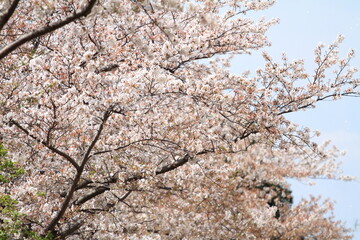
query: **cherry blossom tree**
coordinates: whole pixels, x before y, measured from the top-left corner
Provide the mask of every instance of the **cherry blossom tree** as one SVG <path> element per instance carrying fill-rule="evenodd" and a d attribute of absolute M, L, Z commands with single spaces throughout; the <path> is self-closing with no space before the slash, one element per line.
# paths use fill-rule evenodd
<path fill-rule="evenodd" d="M 231 55 L 246 54 L 270 45 L 265 33 L 278 20 L 252 19 L 249 14 L 273 6 L 274 0 L 124 0 L 120 1 L 112 0 L 2 0 L 0 23 L 0 132 L 1 140 L 8 152 L 6 158 L 16 161 L 16 168 L 24 169 L 24 174 L 1 184 L 1 194 L 16 200 L 17 211 L 23 214 L 21 228 L 28 230 L 8 233 L 8 239 L 36 239 L 40 236 L 59 239 L 351 239 L 349 231 L 331 215 L 332 203 L 314 197 L 293 206 L 287 178 L 301 179 L 318 178 L 342 179 L 336 149 L 314 143 L 312 138 L 319 133 L 297 126 L 286 119 L 286 114 L 315 107 L 316 102 L 328 99 L 337 99 L 343 96 L 358 96 L 359 79 L 355 78 L 356 69 L 348 65 L 355 53 L 352 49 L 344 59 L 339 56 L 338 47 L 344 37 L 340 36 L 330 46 L 318 45 L 314 52 L 314 71 L 305 70 L 303 60 L 289 61 L 284 53 L 279 62 L 264 52 L 265 66 L 252 74 L 234 75 L 229 70 Z M 11 222 L 11 218 L 1 215 L 2 221 Z"/>

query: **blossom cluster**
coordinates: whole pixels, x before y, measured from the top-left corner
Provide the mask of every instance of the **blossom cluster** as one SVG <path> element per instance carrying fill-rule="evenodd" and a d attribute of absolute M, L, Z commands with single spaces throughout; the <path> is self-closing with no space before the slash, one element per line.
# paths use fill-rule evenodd
<path fill-rule="evenodd" d="M 271 0 L 199 0 L 195 1 L 155 0 L 44 1 L 31 0 L 19 2 L 16 10 L 0 31 L 0 55 L 22 36 L 36 32 L 40 27 L 67 20 L 93 3 L 90 13 L 22 44 L 0 59 L 0 136 L 11 157 L 26 170 L 26 174 L 8 185 L 11 195 L 17 200 L 20 211 L 27 215 L 31 229 L 43 234 L 49 231 L 58 236 L 70 239 L 350 239 L 348 231 L 327 214 L 331 211 L 331 203 L 317 199 L 305 200 L 293 206 L 291 194 L 286 179 L 332 178 L 341 179 L 337 158 L 338 149 L 315 144 L 312 139 L 318 133 L 298 126 L 286 119 L 286 114 L 314 107 L 318 101 L 358 94 L 359 79 L 355 77 L 356 70 L 348 65 L 354 54 L 352 49 L 344 60 L 339 57 L 338 49 L 342 36 L 329 46 L 319 45 L 314 52 L 315 71 L 313 76 L 306 71 L 302 60 L 289 61 L 284 54 L 279 64 L 264 52 L 265 66 L 253 76 L 232 74 L 229 70 L 229 55 L 246 54 L 270 44 L 265 34 L 269 27 L 277 23 L 276 19 L 256 21 L 249 16 L 252 12 L 266 9 L 275 3 Z"/>

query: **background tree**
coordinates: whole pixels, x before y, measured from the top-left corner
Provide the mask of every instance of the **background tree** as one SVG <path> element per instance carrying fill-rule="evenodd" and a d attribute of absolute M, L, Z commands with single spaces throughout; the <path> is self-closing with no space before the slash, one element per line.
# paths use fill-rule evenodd
<path fill-rule="evenodd" d="M 265 33 L 277 20 L 253 20 L 245 15 L 270 7 L 275 1 L 186 1 L 160 0 L 116 1 L 109 0 L 89 1 L 16 1 L 2 1 L 0 62 L 1 74 L 0 94 L 1 136 L 10 156 L 26 171 L 21 180 L 11 185 L 9 192 L 26 218 L 30 230 L 44 235 L 49 232 L 56 239 L 161 239 L 350 239 L 349 231 L 330 216 L 331 203 L 316 199 L 304 200 L 295 206 L 291 206 L 292 198 L 285 178 L 341 178 L 336 160 L 337 151 L 311 142 L 314 133 L 306 128 L 299 128 L 284 117 L 288 113 L 313 107 L 319 101 L 357 94 L 359 80 L 353 77 L 356 70 L 348 66 L 355 52 L 351 50 L 345 59 L 339 59 L 338 49 L 342 36 L 327 47 L 320 45 L 315 48 L 315 74 L 306 73 L 302 60 L 289 61 L 284 54 L 280 62 L 275 62 L 267 53 L 262 54 L 267 64 L 252 77 L 248 75 L 237 76 L 230 73 L 228 68 L 231 55 L 248 53 L 269 45 Z M 25 238 L 19 232 L 12 237 Z"/>

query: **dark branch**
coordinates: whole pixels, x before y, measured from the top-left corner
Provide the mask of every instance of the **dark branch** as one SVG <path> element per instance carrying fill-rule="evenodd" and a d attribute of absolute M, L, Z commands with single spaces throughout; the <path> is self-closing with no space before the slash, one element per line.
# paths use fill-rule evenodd
<path fill-rule="evenodd" d="M 156 170 L 155 174 L 158 175 L 163 174 L 167 172 L 171 171 L 187 163 L 190 159 L 190 155 L 188 154 L 186 154 L 183 158 L 179 159 L 173 163 L 166 165 L 157 170 Z M 143 174 L 139 173 L 126 178 L 124 182 L 126 183 L 138 180 L 145 178 L 145 177 Z"/>
<path fill-rule="evenodd" d="M 105 112 L 101 123 L 97 131 L 96 135 L 89 146 L 78 169 L 76 174 L 69 191 L 59 211 L 46 228 L 46 231 L 52 231 L 63 216 L 65 213 L 70 204 L 72 198 L 80 180 L 86 164 L 90 158 L 89 157 L 92 150 L 95 145 L 100 137 L 101 134 L 107 120 L 110 117 L 111 113 L 111 109 Z"/>
<path fill-rule="evenodd" d="M 186 154 L 184 157 L 171 164 L 163 166 L 162 168 L 156 171 L 156 175 L 162 174 L 173 170 L 183 165 L 188 162 L 190 158 L 189 154 Z"/>
<path fill-rule="evenodd" d="M 189 161 L 191 155 L 187 154 L 182 158 L 172 163 L 164 166 L 155 172 L 156 175 L 164 174 L 165 173 L 173 170 L 185 164 Z M 99 195 L 103 194 L 105 192 L 110 190 L 110 186 L 98 186 L 94 191 L 87 195 L 79 199 L 74 202 L 75 205 L 80 205 L 94 198 Z M 126 183 L 138 180 L 145 178 L 145 176 L 141 174 L 136 174 L 132 176 L 127 178 L 126 178 L 124 182 Z M 121 197 L 119 197 L 113 194 L 119 201 L 123 201 L 130 195 L 131 191 L 132 190 L 130 190 Z M 78 190 L 78 189 L 86 187 L 92 181 L 85 181 L 79 185 L 74 189 Z M 112 183 L 116 183 L 118 179 L 117 178 L 113 178 L 108 182 L 105 183 L 107 184 Z M 205 153 L 201 153 L 199 154 L 203 154 Z M 167 189 L 170 190 L 172 189 Z"/>
<path fill-rule="evenodd" d="M 85 179 L 87 180 L 85 180 L 77 185 L 76 190 L 77 190 L 89 187 L 89 184 L 91 184 L 94 182 L 90 180 Z"/>
<path fill-rule="evenodd" d="M 97 155 L 107 153 L 121 150 L 126 148 L 132 145 L 145 141 L 149 141 L 152 139 L 143 139 L 139 140 L 132 142 L 129 143 L 118 147 L 113 149 L 106 150 L 100 151 L 93 153 L 93 155 Z"/>
<path fill-rule="evenodd" d="M 76 174 L 72 184 L 69 191 L 64 200 L 59 211 L 51 221 L 48 225 L 45 230 L 45 232 L 49 232 L 53 231 L 56 225 L 60 220 L 65 213 L 69 205 L 75 191 L 76 187 L 78 184 L 81 178 L 82 173 L 84 168 L 82 167 L 80 167 Z"/>
<path fill-rule="evenodd" d="M 101 194 L 106 191 L 110 190 L 110 188 L 108 186 L 112 183 L 116 183 L 118 180 L 119 179 L 114 176 L 113 175 L 110 179 L 104 182 L 101 183 L 104 184 L 104 185 L 96 187 L 96 189 L 95 191 L 83 197 L 79 200 L 77 200 L 73 203 L 76 205 L 80 205 L 93 198 Z M 93 181 L 89 180 L 85 180 L 77 186 L 76 189 L 77 190 L 88 187 L 91 188 L 95 188 L 94 186 L 89 186 L 89 184 L 94 183 Z"/>
<path fill-rule="evenodd" d="M 17 7 L 18 4 L 20 0 L 14 0 L 9 8 L 5 14 L 0 17 L 0 31 L 1 31 L 12 15 Z"/>
<path fill-rule="evenodd" d="M 101 194 L 105 192 L 106 191 L 110 190 L 110 187 L 105 186 L 101 186 L 99 187 L 95 190 L 95 191 L 90 194 L 85 196 L 82 198 L 78 200 L 73 204 L 77 205 L 80 205 L 84 203 Z"/>
<path fill-rule="evenodd" d="M 126 192 L 123 196 L 119 197 L 115 196 L 117 197 L 119 201 L 123 201 L 130 195 L 132 191 L 130 190 Z"/>
<path fill-rule="evenodd" d="M 125 183 L 134 181 L 139 180 L 144 178 L 145 177 L 141 174 L 133 174 L 135 175 L 126 178 L 124 182 L 125 182 Z"/>
<path fill-rule="evenodd" d="M 164 174 L 165 173 L 173 170 L 183 165 L 188 162 L 190 158 L 190 154 L 186 154 L 183 158 L 179 159 L 173 163 L 164 166 L 155 172 L 156 175 Z M 74 202 L 75 205 L 79 205 L 83 204 L 88 201 L 105 192 L 110 190 L 110 186 L 98 186 L 94 191 L 87 195 Z M 126 178 L 124 182 L 126 183 L 138 180 L 145 178 L 145 176 L 141 174 L 134 174 L 133 176 Z M 84 182 L 78 185 L 75 189 L 77 190 L 83 188 L 85 188 L 92 181 L 84 181 Z M 124 200 L 130 195 L 131 191 L 129 191 L 121 197 L 120 198 L 116 196 L 120 202 Z M 116 183 L 118 179 L 117 178 L 113 178 L 109 181 L 105 184 Z M 95 137 L 94 141 L 97 138 Z M 99 130 L 101 133 L 100 129 Z M 199 153 L 202 154 L 204 153 Z"/>
<path fill-rule="evenodd" d="M 95 71 L 97 73 L 106 72 L 111 71 L 119 67 L 119 65 L 117 64 L 112 64 L 108 65 L 100 69 Z"/>
<path fill-rule="evenodd" d="M 105 112 L 101 123 L 97 131 L 97 133 L 96 135 L 89 146 L 84 156 L 83 160 L 81 164 L 82 166 L 86 166 L 85 165 L 89 158 L 91 152 L 95 145 L 99 139 L 106 122 L 109 117 L 110 117 L 112 110 L 110 109 Z"/>
<path fill-rule="evenodd" d="M 0 50 L 0 59 L 2 59 L 22 45 L 34 39 L 56 30 L 74 21 L 79 18 L 84 17 L 85 17 L 92 12 L 91 11 L 97 0 L 90 0 L 90 1 L 80 12 L 76 13 L 76 12 L 72 15 L 68 17 L 63 20 L 44 26 L 34 31 L 24 35 L 18 39 L 4 47 L 4 48 Z"/>
<path fill-rule="evenodd" d="M 53 152 L 63 157 L 68 161 L 78 170 L 79 170 L 79 166 L 74 159 L 64 152 L 47 143 L 46 141 L 43 141 L 39 139 L 35 136 L 30 133 L 30 132 L 20 125 L 17 121 L 13 120 L 12 119 L 9 123 L 14 125 L 22 131 L 27 135 L 39 143 L 43 144 L 45 146 Z"/>
<path fill-rule="evenodd" d="M 55 239 L 66 239 L 66 237 L 72 234 L 76 231 L 81 227 L 83 223 L 81 222 L 77 222 L 79 223 L 76 223 L 66 230 L 64 232 L 60 233 L 58 238 Z"/>

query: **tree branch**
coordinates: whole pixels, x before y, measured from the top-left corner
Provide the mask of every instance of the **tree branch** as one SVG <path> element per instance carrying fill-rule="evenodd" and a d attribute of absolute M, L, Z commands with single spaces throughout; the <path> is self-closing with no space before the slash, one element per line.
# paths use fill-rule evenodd
<path fill-rule="evenodd" d="M 106 66 L 99 69 L 96 69 L 95 72 L 96 73 L 106 72 L 111 71 L 119 67 L 119 65 L 117 64 L 110 64 Z"/>
<path fill-rule="evenodd" d="M 91 143 L 88 148 L 83 158 L 82 164 L 80 165 L 85 165 L 88 160 L 90 156 L 90 154 L 93 148 L 97 142 L 100 137 L 102 131 L 107 120 L 110 116 L 112 111 L 112 109 L 108 109 L 104 114 L 103 118 L 96 135 Z"/>
<path fill-rule="evenodd" d="M 186 154 L 183 158 L 179 159 L 173 163 L 166 165 L 155 171 L 155 174 L 158 175 L 163 174 L 167 172 L 171 171 L 187 163 L 190 159 L 190 155 L 188 154 Z M 141 173 L 138 173 L 126 178 L 124 181 L 125 183 L 134 181 L 139 180 L 145 178 Z"/>
<path fill-rule="evenodd" d="M 72 234 L 80 228 L 83 224 L 82 222 L 78 222 L 76 223 L 63 232 L 60 233 L 58 238 L 55 239 L 66 239 L 66 237 Z"/>
<path fill-rule="evenodd" d="M 190 154 L 186 154 L 183 158 L 179 159 L 173 163 L 164 166 L 155 172 L 156 175 L 164 174 L 165 173 L 173 170 L 183 165 L 188 162 L 190 158 Z M 88 201 L 105 192 L 110 190 L 110 186 L 99 186 L 94 191 L 87 195 L 86 195 L 73 203 L 76 205 L 81 205 Z M 127 178 L 126 178 L 124 182 L 126 183 L 145 178 L 142 174 L 136 174 L 132 176 Z M 82 188 L 83 187 L 87 186 L 91 181 L 85 181 L 81 184 L 77 185 L 74 187 L 74 191 Z M 123 201 L 124 200 L 130 195 L 131 191 L 130 189 L 124 196 L 120 197 L 120 198 L 116 196 L 119 200 L 119 201 Z M 115 179 L 110 179 L 110 181 L 105 183 L 108 183 L 106 184 L 112 183 L 116 183 L 118 179 L 114 178 Z M 98 131 L 98 136 L 100 132 L 101 134 L 102 125 L 104 124 L 101 124 Z M 96 136 L 93 141 L 93 143 L 97 139 L 99 138 Z M 107 118 L 106 115 L 105 113 L 104 120 L 108 119 Z M 67 197 L 69 197 L 70 192 L 72 195 L 71 190 Z M 80 168 L 82 169 L 83 165 L 83 163 Z M 48 226 L 48 230 L 50 230 L 49 228 Z M 91 145 L 89 148 L 90 149 Z M 204 153 L 199 153 L 202 154 Z"/>
<path fill-rule="evenodd" d="M 115 195 L 119 201 L 123 201 L 130 195 L 132 191 L 130 190 L 126 192 L 123 196 L 119 197 Z"/>
<path fill-rule="evenodd" d="M 110 190 L 110 187 L 104 186 L 99 186 L 101 187 L 97 187 L 97 189 L 91 193 L 87 195 L 76 201 L 75 202 L 74 204 L 76 205 L 80 205 L 84 203 L 101 194 L 105 192 L 106 191 Z"/>
<path fill-rule="evenodd" d="M 74 202 L 75 205 L 80 205 L 90 200 L 98 195 L 99 195 L 106 191 L 110 190 L 110 187 L 108 187 L 111 183 L 115 183 L 119 180 L 114 176 L 107 181 L 103 182 L 104 185 L 96 187 L 96 190 L 89 194 L 79 199 Z M 76 190 L 78 190 L 87 187 L 90 183 L 94 183 L 92 181 L 86 180 L 84 182 L 79 184 L 76 188 Z"/>
<path fill-rule="evenodd" d="M 94 183 L 93 181 L 85 179 L 85 180 L 77 185 L 75 190 L 83 189 L 84 188 L 88 187 L 89 184 Z"/>
<path fill-rule="evenodd" d="M 9 123 L 14 125 L 21 130 L 27 135 L 39 143 L 43 144 L 45 146 L 50 150 L 55 153 L 63 157 L 68 161 L 78 170 L 79 170 L 79 166 L 74 159 L 64 152 L 58 149 L 51 145 L 46 142 L 39 139 L 35 136 L 30 133 L 30 132 L 20 125 L 17 121 L 13 120 L 12 119 Z"/>
<path fill-rule="evenodd" d="M 156 175 L 164 174 L 165 173 L 173 170 L 183 165 L 188 162 L 190 158 L 190 154 L 186 154 L 184 157 L 176 161 L 175 162 L 164 166 L 155 172 Z M 89 194 L 74 202 L 75 205 L 80 205 L 88 201 L 105 192 L 106 191 L 110 190 L 110 187 L 106 186 L 101 186 L 96 188 L 96 190 Z M 140 174 L 136 174 L 132 176 L 125 179 L 125 183 L 127 182 L 131 182 L 137 180 L 143 179 L 145 177 L 144 176 Z M 124 200 L 130 193 L 132 191 L 128 191 L 123 197 L 119 198 L 120 201 Z M 116 181 L 112 181 L 112 183 L 114 183 L 118 180 L 116 178 Z M 79 189 L 79 185 L 78 187 L 75 189 Z"/>
<path fill-rule="evenodd" d="M 11 43 L 6 46 L 0 50 L 0 59 L 4 58 L 5 57 L 13 51 L 25 43 L 46 34 L 56 30 L 72 22 L 81 17 L 86 17 L 89 13 L 90 15 L 91 11 L 97 0 L 90 0 L 89 2 L 80 12 L 76 13 L 76 12 L 71 16 L 68 17 L 63 20 L 55 22 L 29 33 L 24 35 L 18 39 Z"/>
<path fill-rule="evenodd" d="M 70 202 L 73 196 L 75 191 L 77 190 L 78 184 L 80 180 L 86 164 L 90 158 L 90 153 L 100 137 L 101 134 L 107 120 L 110 117 L 111 113 L 111 109 L 110 109 L 105 112 L 101 123 L 97 131 L 96 135 L 90 144 L 84 156 L 81 164 L 76 174 L 69 191 L 59 211 L 46 228 L 46 232 L 51 231 L 53 231 L 57 223 L 58 223 L 65 213 L 70 204 Z"/>
<path fill-rule="evenodd" d="M 156 175 L 162 174 L 173 170 L 183 165 L 188 162 L 190 158 L 189 154 L 186 154 L 184 157 L 174 162 L 174 163 L 163 166 L 161 169 L 157 170 L 156 171 Z"/>
<path fill-rule="evenodd" d="M 13 14 L 20 0 L 14 0 L 11 5 L 10 7 L 5 14 L 0 17 L 0 32 Z"/>

